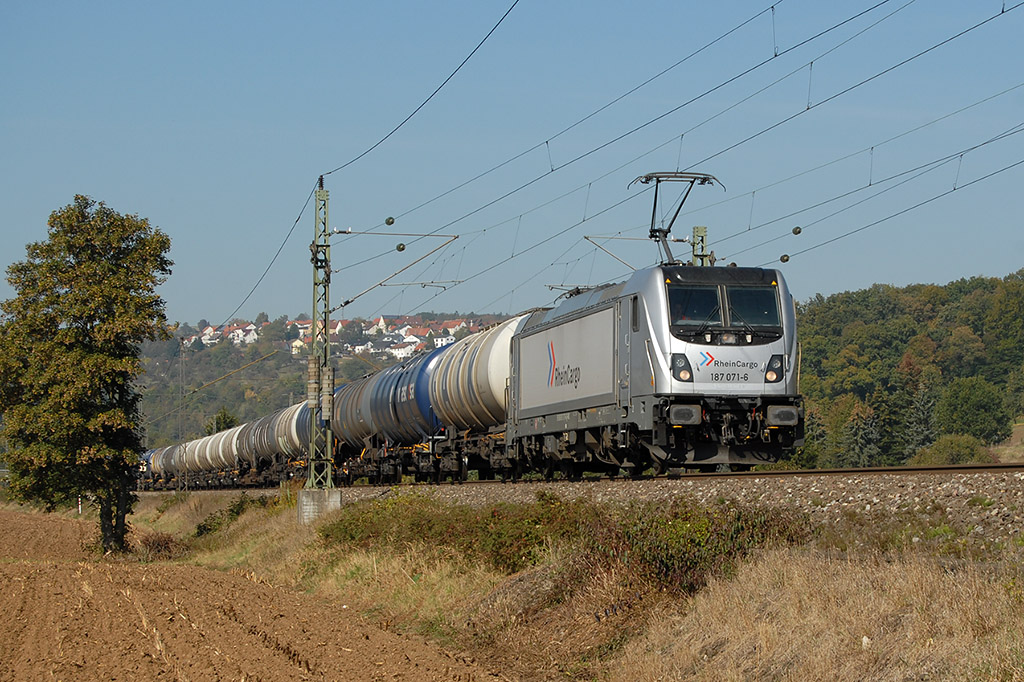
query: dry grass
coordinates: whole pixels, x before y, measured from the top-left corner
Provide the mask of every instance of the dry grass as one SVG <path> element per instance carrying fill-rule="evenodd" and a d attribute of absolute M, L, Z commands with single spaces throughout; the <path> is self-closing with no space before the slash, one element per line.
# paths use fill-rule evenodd
<path fill-rule="evenodd" d="M 500 584 L 482 600 L 471 604 L 464 611 L 468 618 L 461 638 L 468 648 L 512 679 L 521 681 L 565 679 L 599 679 L 608 660 L 612 660 L 626 643 L 643 631 L 650 610 L 663 599 L 662 595 L 631 584 L 628 577 L 608 568 L 595 568 L 569 592 L 564 584 L 565 566 L 559 559 L 512 576 Z"/>
<path fill-rule="evenodd" d="M 445 549 L 413 541 L 391 548 L 376 544 L 344 548 L 325 541 L 314 526 L 300 526 L 292 506 L 248 509 L 229 525 L 195 543 L 189 561 L 250 576 L 254 580 L 316 593 L 380 626 L 422 633 L 464 651 L 514 680 L 789 680 L 1024 680 L 1024 579 L 1010 552 L 1000 556 L 1006 565 L 939 558 L 922 543 L 883 555 L 852 549 L 841 558 L 806 546 L 760 552 L 725 577 L 717 576 L 690 598 L 651 588 L 623 570 L 624 564 L 603 562 L 570 549 L 547 545 L 538 564 L 510 576 Z M 228 506 L 237 494 L 141 503 L 135 521 L 158 533 L 177 527 L 185 537 L 209 515 Z M 846 532 L 867 532 L 852 526 Z"/>
<path fill-rule="evenodd" d="M 732 580 L 716 580 L 690 601 L 664 605 L 649 614 L 647 634 L 631 643 L 612 667 L 611 680 L 1024 680 L 1024 600 L 1018 576 L 994 576 L 973 565 L 954 568 L 922 556 L 907 556 L 890 562 L 876 559 L 847 560 L 815 556 L 796 550 L 777 550 L 743 567 Z"/>
<path fill-rule="evenodd" d="M 238 498 L 238 493 L 233 491 L 222 492 L 147 494 L 141 496 L 130 519 L 132 524 L 148 529 L 184 536 L 194 531 L 198 524 L 215 512 L 227 507 L 233 499 Z"/>
<path fill-rule="evenodd" d="M 399 554 L 359 550 L 339 556 L 318 582 L 316 592 L 346 601 L 386 628 L 394 627 L 412 630 L 450 644 L 467 622 L 461 608 L 467 601 L 482 597 L 504 577 L 485 567 L 467 564 L 455 557 L 422 547 L 411 547 Z"/>
<path fill-rule="evenodd" d="M 1024 422 L 1014 425 L 1011 438 L 1001 444 L 991 448 L 992 452 L 1000 462 L 1011 463 L 1020 462 L 1024 462 Z"/>

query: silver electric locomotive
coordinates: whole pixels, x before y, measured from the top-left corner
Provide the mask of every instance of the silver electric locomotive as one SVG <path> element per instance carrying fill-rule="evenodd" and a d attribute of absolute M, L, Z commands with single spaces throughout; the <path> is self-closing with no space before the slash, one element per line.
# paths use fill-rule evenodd
<path fill-rule="evenodd" d="M 650 464 L 657 472 L 672 468 L 743 468 L 780 458 L 803 441 L 803 409 L 797 386 L 799 360 L 793 299 L 779 271 L 753 268 L 662 265 L 637 271 L 628 281 L 579 294 L 558 307 L 531 315 L 513 337 L 507 443 L 516 458 L 557 465 L 566 470 L 604 468 L 640 471 Z"/>

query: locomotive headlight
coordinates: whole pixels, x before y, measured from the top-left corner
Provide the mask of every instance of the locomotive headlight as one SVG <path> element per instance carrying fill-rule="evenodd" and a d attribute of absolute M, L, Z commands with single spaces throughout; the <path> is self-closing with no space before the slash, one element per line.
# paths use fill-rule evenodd
<path fill-rule="evenodd" d="M 692 382 L 693 378 L 691 367 L 685 354 L 679 353 L 674 353 L 671 357 L 671 371 L 673 378 L 679 381 L 688 382 Z"/>
<path fill-rule="evenodd" d="M 724 345 L 735 345 L 737 342 L 737 335 L 734 333 L 725 332 L 727 333 L 722 333 L 719 337 L 719 342 Z"/>
<path fill-rule="evenodd" d="M 767 366 L 765 374 L 765 383 L 776 383 L 782 380 L 785 374 L 782 355 L 773 355 L 770 359 Z"/>

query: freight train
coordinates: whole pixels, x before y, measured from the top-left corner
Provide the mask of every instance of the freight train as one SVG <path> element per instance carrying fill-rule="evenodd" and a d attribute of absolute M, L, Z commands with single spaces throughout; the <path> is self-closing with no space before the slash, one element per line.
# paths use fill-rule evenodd
<path fill-rule="evenodd" d="M 636 271 L 628 281 L 576 293 L 557 307 L 521 314 L 489 329 L 336 389 L 332 419 L 336 469 L 343 482 L 362 477 L 386 484 L 409 474 L 417 480 L 464 479 L 472 469 L 482 477 L 515 477 L 530 470 L 576 477 L 585 472 L 637 474 L 645 470 L 745 468 L 777 459 L 803 443 L 803 403 L 797 391 L 799 360 L 793 299 L 780 272 L 772 269 L 662 265 Z M 218 434 L 145 453 L 146 481 L 167 486 L 188 474 L 196 487 L 266 483 L 301 471 L 307 452 L 310 411 L 305 401 Z"/>
<path fill-rule="evenodd" d="M 331 416 L 336 483 L 360 479 L 387 484 L 409 475 L 418 481 L 464 480 L 472 470 L 481 478 L 515 478 L 531 471 L 574 478 L 588 472 L 634 476 L 646 471 L 742 469 L 777 460 L 804 443 L 804 409 L 798 390 L 799 357 L 794 300 L 779 270 L 742 267 L 699 267 L 675 262 L 665 242 L 666 262 L 635 271 L 627 281 L 574 292 L 554 308 L 528 311 L 481 332 L 344 385 L 335 391 Z M 175 486 L 187 476 L 193 486 L 258 485 L 304 473 L 311 410 L 304 402 L 221 433 L 144 453 L 144 487 Z M 668 230 L 654 230 L 651 235 L 664 241 Z"/>

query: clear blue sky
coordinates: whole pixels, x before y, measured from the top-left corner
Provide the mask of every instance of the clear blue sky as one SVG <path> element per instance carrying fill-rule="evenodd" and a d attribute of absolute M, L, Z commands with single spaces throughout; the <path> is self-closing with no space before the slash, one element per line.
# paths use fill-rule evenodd
<path fill-rule="evenodd" d="M 382 231 L 385 216 L 398 218 L 390 231 L 460 235 L 454 243 L 391 280 L 410 285 L 377 288 L 334 316 L 433 311 L 513 312 L 550 303 L 560 292 L 548 285 L 584 285 L 623 278 L 629 270 L 582 237 L 647 235 L 652 195 L 629 181 L 646 172 L 683 169 L 712 173 L 728 188 L 696 188 L 673 232 L 678 237 L 706 224 L 715 253 L 743 265 L 779 264 L 799 299 L 883 283 L 943 283 L 972 275 L 1003 276 L 1024 267 L 1024 165 L 997 172 L 1024 159 L 1024 92 L 1023 79 L 1024 8 L 1003 0 L 889 2 L 801 46 L 793 47 L 875 4 L 784 0 L 771 2 L 520 2 L 464 68 L 405 126 L 365 158 L 327 177 L 331 227 Z M 25 257 L 25 243 L 45 239 L 47 216 L 82 192 L 122 212 L 145 216 L 171 236 L 174 273 L 162 289 L 170 320 L 221 322 L 241 304 L 302 212 L 301 219 L 270 272 L 236 316 L 296 314 L 312 310 L 309 252 L 314 226 L 312 203 L 302 209 L 318 176 L 351 160 L 395 127 L 452 72 L 503 15 L 513 0 L 448 2 L 276 3 L 4 3 L 0 8 L 0 198 L 0 270 Z M 335 237 L 332 302 L 338 303 L 407 265 L 444 240 L 381 236 Z M 609 241 L 600 243 L 636 267 L 654 262 L 658 251 L 646 241 Z M 559 133 L 754 16 L 748 24 L 564 134 Z M 897 68 L 882 72 L 992 16 L 994 20 Z M 467 185 L 460 184 L 525 152 L 521 157 Z M 463 282 L 443 289 L 417 282 Z M 1006 132 L 1010 136 L 959 155 Z M 879 222 L 829 245 L 824 242 Z M 0 299 L 14 295 L 3 280 Z"/>

